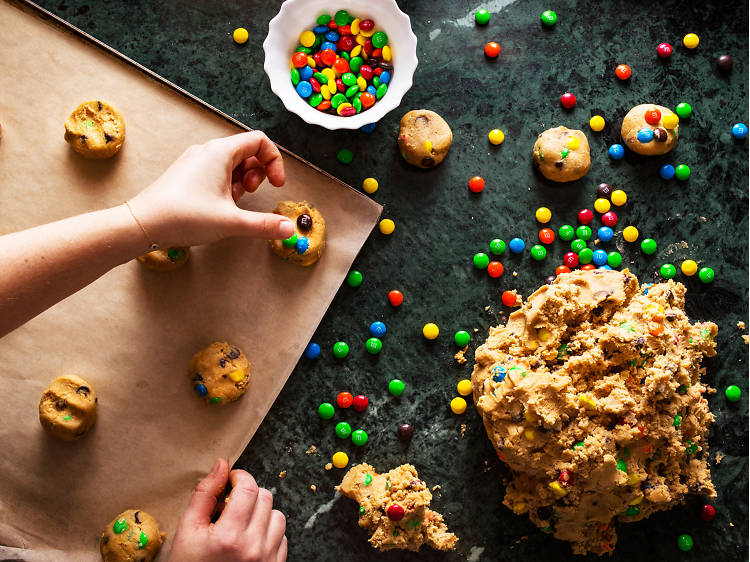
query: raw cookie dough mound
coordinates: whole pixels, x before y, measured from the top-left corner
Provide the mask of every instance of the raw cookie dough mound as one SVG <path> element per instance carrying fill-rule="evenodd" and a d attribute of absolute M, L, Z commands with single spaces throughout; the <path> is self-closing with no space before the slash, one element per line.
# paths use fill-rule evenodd
<path fill-rule="evenodd" d="M 369 542 L 373 547 L 383 551 L 399 548 L 417 551 L 425 544 L 439 550 L 453 550 L 459 538 L 447 530 L 442 515 L 429 509 L 432 496 L 424 481 L 420 480 L 414 466 L 407 464 L 395 468 L 384 474 L 377 474 L 371 465 L 361 464 L 351 468 L 345 475 L 339 488 L 340 492 L 359 503 L 359 525 L 372 533 Z"/>
<path fill-rule="evenodd" d="M 311 266 L 319 260 L 325 247 L 326 224 L 322 214 L 313 206 L 306 202 L 280 201 L 273 212 L 286 217 L 295 222 L 295 231 L 290 238 L 283 240 L 269 240 L 270 247 L 275 253 L 284 259 L 302 266 Z"/>
<path fill-rule="evenodd" d="M 582 178 L 589 170 L 591 165 L 589 144 L 585 135 L 581 130 L 572 130 L 562 126 L 546 130 L 539 134 L 533 148 L 533 159 L 535 167 L 548 179 L 557 182 L 569 182 Z"/>
<path fill-rule="evenodd" d="M 87 158 L 98 159 L 109 158 L 119 151 L 125 139 L 125 124 L 122 116 L 116 108 L 103 101 L 88 101 L 77 107 L 68 118 L 65 123 L 65 140 L 79 153 Z"/>
<path fill-rule="evenodd" d="M 410 111 L 403 116 L 400 122 L 398 141 L 400 151 L 403 157 L 408 163 L 421 168 L 431 168 L 441 163 L 447 154 L 452 142 L 452 132 L 450 127 L 442 117 L 433 111 L 422 109 Z"/>
<path fill-rule="evenodd" d="M 708 464 L 707 433 L 713 418 L 703 394 L 709 389 L 700 382 L 702 357 L 714 356 L 717 326 L 710 322 L 691 324 L 684 311 L 685 286 L 672 281 L 639 287 L 637 279 L 627 271 L 592 270 L 565 274 L 533 293 L 521 309 L 511 314 L 506 326 L 491 327 L 488 339 L 477 351 L 472 380 L 475 403 L 499 458 L 510 466 L 515 477 L 506 489 L 504 504 L 518 514 L 527 513 L 534 524 L 559 539 L 571 541 L 574 554 L 610 552 L 617 541 L 615 522 L 634 522 L 682 503 L 689 492 L 715 497 Z"/>
<path fill-rule="evenodd" d="M 194 355 L 190 363 L 189 374 L 194 391 L 209 403 L 222 405 L 239 399 L 247 389 L 250 378 L 250 363 L 240 349 L 225 342 L 216 342 Z"/>
<path fill-rule="evenodd" d="M 156 557 L 162 545 L 164 533 L 160 533 L 157 521 L 149 514 L 140 510 L 128 510 L 118 515 L 107 527 L 100 538 L 100 551 L 104 562 L 150 562 Z"/>
<path fill-rule="evenodd" d="M 42 427 L 51 435 L 63 441 L 72 441 L 81 437 L 94 426 L 97 416 L 97 407 L 98 399 L 90 384 L 83 379 L 75 375 L 64 375 L 55 379 L 43 394 L 39 404 L 39 416 Z"/>
<path fill-rule="evenodd" d="M 142 265 L 148 269 L 161 272 L 169 271 L 177 269 L 186 264 L 190 256 L 190 251 L 189 247 L 175 247 L 165 250 L 156 250 L 136 258 Z"/>
<path fill-rule="evenodd" d="M 621 130 L 622 139 L 629 149 L 643 155 L 662 155 L 672 150 L 676 145 L 678 138 L 678 117 L 669 109 L 660 105 L 648 104 L 644 104 L 633 107 L 624 117 Z M 667 125 L 663 122 L 666 116 L 672 116 L 667 119 Z M 647 121 L 647 113 L 649 118 L 651 122 Z M 639 141 L 639 131 L 642 135 Z"/>

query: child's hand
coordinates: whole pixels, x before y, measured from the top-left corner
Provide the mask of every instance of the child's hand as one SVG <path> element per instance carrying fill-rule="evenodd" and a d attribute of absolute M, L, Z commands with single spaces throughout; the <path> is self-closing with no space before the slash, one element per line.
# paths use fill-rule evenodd
<path fill-rule="evenodd" d="M 251 236 L 269 239 L 283 239 L 292 235 L 295 225 L 288 219 L 276 214 L 246 211 L 237 207 L 236 203 L 245 191 L 254 192 L 266 176 L 274 186 L 282 186 L 285 180 L 283 161 L 278 148 L 262 132 L 254 131 L 209 141 L 202 145 L 191 146 L 152 184 L 129 202 L 135 214 L 151 236 L 162 247 L 199 245 L 234 236 Z"/>
<path fill-rule="evenodd" d="M 243 470 L 233 470 L 230 474 L 227 462 L 223 459 L 218 459 L 211 472 L 197 486 L 178 526 L 169 558 L 174 562 L 208 562 L 220 560 L 224 562 L 274 562 L 287 560 L 287 540 L 284 534 L 286 525 L 285 518 L 280 512 L 272 509 L 273 498 L 269 491 L 258 487 L 252 476 Z M 225 488 L 228 476 L 232 486 L 229 501 L 215 524 L 209 523 L 218 499 Z"/>

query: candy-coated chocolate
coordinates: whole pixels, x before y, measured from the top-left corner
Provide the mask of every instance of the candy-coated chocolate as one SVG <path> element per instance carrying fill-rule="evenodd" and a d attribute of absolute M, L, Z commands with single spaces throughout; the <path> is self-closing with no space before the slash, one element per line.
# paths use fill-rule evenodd
<path fill-rule="evenodd" d="M 578 254 L 573 252 L 569 252 L 564 255 L 563 260 L 564 264 L 568 267 L 572 269 L 578 266 L 579 262 Z"/>
<path fill-rule="evenodd" d="M 543 25 L 548 26 L 554 26 L 557 21 L 557 14 L 551 10 L 547 10 L 542 13 L 541 17 L 541 21 Z"/>
<path fill-rule="evenodd" d="M 465 413 L 467 406 L 466 400 L 460 397 L 456 397 L 451 400 L 450 405 L 451 411 L 455 414 L 459 415 Z"/>
<path fill-rule="evenodd" d="M 564 265 L 559 265 L 555 270 L 555 275 L 557 276 L 561 275 L 565 273 L 569 273 L 572 271 L 571 270 L 568 266 Z"/>
<path fill-rule="evenodd" d="M 498 238 L 499 239 L 493 239 L 490 243 L 490 252 L 495 255 L 501 255 L 505 252 L 506 248 L 506 244 L 503 240 Z"/>
<path fill-rule="evenodd" d="M 584 225 L 588 225 L 592 221 L 594 217 L 593 212 L 589 209 L 583 209 L 578 212 L 577 219 L 578 217 L 578 222 Z"/>
<path fill-rule="evenodd" d="M 494 145 L 500 145 L 504 140 L 504 132 L 499 129 L 492 129 L 488 134 L 488 138 L 490 143 Z"/>
<path fill-rule="evenodd" d="M 660 271 L 661 276 L 665 279 L 671 279 L 675 277 L 676 273 L 676 269 L 674 265 L 670 263 L 666 263 L 661 266 Z"/>
<path fill-rule="evenodd" d="M 607 226 L 603 226 L 598 229 L 597 234 L 598 239 L 602 242 L 608 242 L 612 240 L 614 236 L 614 232 L 613 229 Z"/>
<path fill-rule="evenodd" d="M 423 326 L 422 331 L 424 338 L 429 340 L 433 340 L 437 338 L 439 334 L 439 329 L 436 323 L 428 323 Z"/>
<path fill-rule="evenodd" d="M 306 347 L 304 352 L 304 356 L 308 359 L 314 359 L 320 356 L 321 350 L 320 345 L 314 342 L 310 342 Z"/>
<path fill-rule="evenodd" d="M 625 64 L 621 64 L 616 67 L 615 72 L 617 78 L 621 80 L 626 80 L 630 78 L 632 73 L 631 68 Z"/>
<path fill-rule="evenodd" d="M 485 25 L 489 23 L 491 16 L 489 11 L 483 8 L 481 8 L 475 12 L 475 22 L 479 25 Z"/>
<path fill-rule="evenodd" d="M 552 214 L 549 208 L 545 207 L 541 207 L 536 210 L 535 215 L 536 220 L 541 223 L 544 224 L 548 223 L 551 219 Z"/>
<path fill-rule="evenodd" d="M 353 397 L 351 393 L 345 391 L 338 394 L 336 399 L 338 407 L 344 408 L 348 408 L 352 405 Z"/>
<path fill-rule="evenodd" d="M 496 42 L 489 42 L 484 46 L 484 51 L 486 56 L 492 58 L 496 58 L 499 54 L 501 50 L 500 45 Z"/>
<path fill-rule="evenodd" d="M 490 263 L 490 259 L 488 255 L 484 253 L 480 252 L 475 254 L 473 258 L 473 264 L 475 268 L 480 269 L 486 269 Z"/>
<path fill-rule="evenodd" d="M 700 512 L 700 518 L 704 521 L 712 521 L 715 517 L 715 508 L 710 505 L 706 504 L 701 507 Z"/>
<path fill-rule="evenodd" d="M 740 400 L 741 396 L 741 390 L 738 386 L 734 385 L 729 385 L 725 390 L 725 398 L 731 402 L 736 402 Z"/>
<path fill-rule="evenodd" d="M 687 276 L 692 276 L 696 274 L 698 270 L 697 263 L 693 260 L 684 260 L 680 267 L 683 274 Z"/>
<path fill-rule="evenodd" d="M 504 267 L 501 262 L 497 261 L 492 261 L 488 264 L 487 269 L 488 275 L 492 278 L 497 278 L 501 276 L 504 271 Z"/>
<path fill-rule="evenodd" d="M 471 192 L 477 193 L 481 192 L 484 188 L 485 182 L 483 178 L 479 176 L 475 176 L 470 179 L 468 185 Z"/>
<path fill-rule="evenodd" d="M 337 436 L 342 439 L 348 438 L 351 435 L 352 431 L 350 424 L 343 421 L 338 423 L 335 427 L 335 432 Z"/>
<path fill-rule="evenodd" d="M 469 344 L 470 340 L 470 335 L 467 331 L 459 330 L 454 335 L 454 341 L 457 346 L 462 348 Z"/>
<path fill-rule="evenodd" d="M 549 228 L 544 228 L 539 231 L 539 240 L 544 244 L 550 245 L 555 239 L 555 234 L 553 230 Z"/>
<path fill-rule="evenodd" d="M 525 242 L 520 238 L 517 237 L 510 240 L 509 246 L 510 252 L 517 254 L 522 252 L 525 248 Z"/>
<path fill-rule="evenodd" d="M 332 457 L 332 463 L 334 467 L 339 469 L 344 468 L 348 465 L 349 459 L 347 454 L 341 451 L 337 451 Z"/>
<path fill-rule="evenodd" d="M 715 274 L 713 269 L 709 267 L 703 267 L 698 271 L 698 275 L 701 282 L 707 284 L 713 282 Z"/>
<path fill-rule="evenodd" d="M 628 226 L 623 229 L 623 237 L 625 241 L 630 242 L 634 242 L 638 239 L 639 233 L 636 227 L 632 226 Z"/>
<path fill-rule="evenodd" d="M 366 350 L 369 354 L 374 355 L 378 354 L 382 349 L 382 343 L 380 339 L 376 337 L 372 337 L 367 339 L 365 346 Z"/>
<path fill-rule="evenodd" d="M 335 412 L 334 406 L 330 403 L 326 402 L 321 404 L 318 408 L 318 414 L 321 419 L 326 420 L 330 419 L 334 416 Z"/>
<path fill-rule="evenodd" d="M 395 521 L 400 521 L 404 516 L 404 508 L 398 504 L 391 504 L 387 509 L 387 515 L 390 520 Z"/>
<path fill-rule="evenodd" d="M 334 343 L 333 349 L 333 353 L 335 357 L 340 359 L 344 358 L 348 355 L 349 351 L 349 347 L 347 343 L 342 341 Z"/>
<path fill-rule="evenodd" d="M 692 33 L 687 33 L 683 38 L 683 44 L 686 48 L 691 49 L 695 49 L 699 44 L 699 38 L 696 34 Z"/>
<path fill-rule="evenodd" d="M 748 135 L 748 128 L 746 124 L 740 123 L 736 123 L 732 128 L 731 132 L 734 138 L 740 140 L 745 139 Z"/>
<path fill-rule="evenodd" d="M 397 397 L 402 395 L 405 389 L 405 384 L 400 379 L 394 379 L 389 382 L 388 386 L 388 390 L 391 395 Z"/>
<path fill-rule="evenodd" d="M 682 181 L 686 180 L 690 177 L 691 171 L 689 167 L 685 164 L 679 164 L 675 169 L 675 176 L 678 180 L 682 180 Z"/>
<path fill-rule="evenodd" d="M 605 125 L 605 121 L 603 117 L 599 115 L 595 115 L 590 118 L 589 123 L 590 128 L 594 131 L 598 132 L 602 131 Z"/>
<path fill-rule="evenodd" d="M 674 166 L 669 164 L 664 164 L 666 165 L 661 166 L 659 170 L 659 174 L 662 179 L 669 180 L 675 177 L 676 171 Z"/>
<path fill-rule="evenodd" d="M 397 290 L 391 290 L 388 294 L 388 300 L 392 306 L 396 307 L 400 306 L 403 302 L 404 298 L 402 293 Z"/>
<path fill-rule="evenodd" d="M 503 291 L 501 298 L 503 305 L 511 307 L 516 305 L 518 301 L 518 295 L 513 291 Z"/>
<path fill-rule="evenodd" d="M 398 438 L 402 441 L 408 441 L 412 438 L 414 433 L 414 429 L 412 425 L 408 424 L 402 424 L 398 426 L 397 431 Z"/>
<path fill-rule="evenodd" d="M 547 251 L 544 246 L 540 245 L 535 245 L 531 247 L 530 252 L 532 258 L 537 261 L 540 261 L 545 259 L 547 255 Z"/>
<path fill-rule="evenodd" d="M 237 28 L 233 31 L 233 40 L 238 44 L 243 44 L 247 42 L 249 37 L 249 34 L 247 29 L 241 27 Z"/>
<path fill-rule="evenodd" d="M 561 105 L 567 109 L 572 109 L 576 104 L 576 96 L 570 92 L 566 92 L 561 96 L 560 101 Z"/>
<path fill-rule="evenodd" d="M 668 58 L 672 55 L 673 51 L 672 46 L 668 43 L 660 43 L 657 47 L 657 55 L 661 58 Z"/>
<path fill-rule="evenodd" d="M 575 229 L 570 225 L 564 225 L 559 228 L 558 235 L 562 241 L 568 241 L 572 240 L 575 236 Z"/>
<path fill-rule="evenodd" d="M 612 210 L 603 214 L 601 218 L 602 223 L 606 226 L 610 227 L 614 227 L 616 224 L 618 219 L 617 215 Z"/>
<path fill-rule="evenodd" d="M 354 288 L 358 287 L 362 284 L 363 280 L 363 275 L 360 271 L 356 270 L 352 270 L 347 274 L 346 281 L 350 287 Z"/>
<path fill-rule="evenodd" d="M 652 254 L 656 253 L 657 245 L 656 241 L 650 238 L 647 238 L 641 241 L 641 250 L 646 254 Z"/>
<path fill-rule="evenodd" d="M 604 213 L 610 210 L 611 204 L 609 200 L 604 198 L 597 198 L 594 203 L 594 210 L 599 213 Z"/>
<path fill-rule="evenodd" d="M 391 219 L 382 219 L 379 224 L 379 229 L 382 234 L 387 235 L 392 234 L 395 230 L 395 222 Z"/>
<path fill-rule="evenodd" d="M 625 151 L 623 146 L 619 144 L 615 143 L 610 146 L 608 150 L 608 153 L 611 158 L 615 160 L 619 160 L 623 158 L 625 154 Z"/>

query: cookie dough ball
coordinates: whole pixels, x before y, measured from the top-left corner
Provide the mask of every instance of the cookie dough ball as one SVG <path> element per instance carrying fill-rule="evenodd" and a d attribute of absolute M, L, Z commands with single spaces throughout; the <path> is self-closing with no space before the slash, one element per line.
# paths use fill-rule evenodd
<path fill-rule="evenodd" d="M 190 363 L 189 374 L 194 391 L 209 403 L 223 405 L 238 399 L 243 395 L 248 386 L 250 378 L 250 363 L 240 349 L 226 342 L 216 342 L 194 355 Z"/>
<path fill-rule="evenodd" d="M 189 247 L 174 247 L 167 250 L 156 250 L 140 256 L 136 259 L 145 267 L 151 270 L 162 272 L 174 270 L 179 268 L 186 264 L 190 256 L 190 251 Z"/>
<path fill-rule="evenodd" d="M 105 529 L 100 540 L 100 551 L 104 562 L 150 562 L 156 557 L 162 545 L 164 534 L 160 532 L 157 521 L 149 514 L 140 510 L 127 510 L 116 517 Z"/>
<path fill-rule="evenodd" d="M 450 127 L 442 117 L 433 111 L 422 109 L 410 111 L 403 116 L 400 122 L 398 142 L 400 151 L 403 157 L 408 163 L 421 168 L 431 168 L 441 163 L 447 154 L 452 142 L 452 132 Z"/>
<path fill-rule="evenodd" d="M 79 153 L 86 158 L 97 159 L 109 158 L 119 151 L 125 139 L 125 124 L 122 116 L 116 108 L 103 101 L 87 101 L 76 108 L 65 122 L 65 140 Z"/>
<path fill-rule="evenodd" d="M 641 104 L 631 109 L 624 117 L 621 130 L 622 139 L 628 148 L 637 153 L 644 155 L 660 155 L 665 154 L 674 148 L 678 139 L 678 118 L 669 108 L 653 104 Z M 669 115 L 675 116 L 667 119 L 667 124 L 673 128 L 668 128 L 664 123 L 664 118 Z M 642 130 L 641 137 L 639 140 L 639 134 Z"/>
<path fill-rule="evenodd" d="M 534 525 L 571 544 L 574 554 L 610 554 L 617 540 L 616 523 L 631 523 L 683 503 L 688 494 L 716 496 L 708 463 L 708 434 L 713 418 L 704 395 L 709 390 L 701 380 L 703 358 L 715 355 L 717 326 L 710 322 L 691 323 L 684 310 L 686 288 L 673 280 L 641 286 L 629 271 L 594 270 L 569 272 L 534 292 L 518 311 L 512 312 L 505 326 L 492 327 L 486 342 L 476 350 L 472 384 L 475 403 L 499 458 L 509 466 L 513 476 L 505 492 L 504 504 L 516 514 L 527 514 Z"/>
<path fill-rule="evenodd" d="M 80 377 L 73 375 L 64 375 L 55 379 L 42 395 L 39 405 L 39 416 L 42 427 L 51 435 L 63 441 L 72 441 L 78 439 L 91 429 L 95 423 L 97 416 L 97 407 L 98 399 L 90 384 Z"/>
<path fill-rule="evenodd" d="M 285 240 L 269 240 L 272 251 L 287 261 L 303 266 L 310 266 L 317 262 L 321 256 L 325 247 L 326 224 L 322 214 L 313 206 L 305 201 L 300 202 L 286 201 L 280 201 L 273 211 L 292 220 L 295 224 L 295 232 L 291 237 Z"/>
<path fill-rule="evenodd" d="M 568 182 L 577 180 L 587 174 L 591 165 L 589 144 L 585 135 L 581 130 L 572 130 L 562 126 L 542 131 L 535 143 L 533 149 L 534 166 L 548 179 L 557 182 Z"/>

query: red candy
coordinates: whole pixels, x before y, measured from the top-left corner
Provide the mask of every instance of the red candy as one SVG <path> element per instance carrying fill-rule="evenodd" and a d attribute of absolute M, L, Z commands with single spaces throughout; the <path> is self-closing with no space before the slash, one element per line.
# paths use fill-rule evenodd
<path fill-rule="evenodd" d="M 478 193 L 483 190 L 485 185 L 485 181 L 480 176 L 475 176 L 470 179 L 468 184 L 470 191 L 474 193 Z"/>
<path fill-rule="evenodd" d="M 342 392 L 338 394 L 336 401 L 339 407 L 344 408 L 348 408 L 352 406 L 353 400 L 352 394 L 348 392 Z"/>
<path fill-rule="evenodd" d="M 508 307 L 515 306 L 518 298 L 517 294 L 513 291 L 503 291 L 501 299 L 503 304 Z"/>
<path fill-rule="evenodd" d="M 376 76 L 380 76 L 382 74 L 383 70 L 382 68 L 378 67 L 373 70 L 373 72 Z"/>
<path fill-rule="evenodd" d="M 352 50 L 355 44 L 355 41 L 352 35 L 342 35 L 337 43 L 337 45 L 341 51 L 348 52 Z"/>
<path fill-rule="evenodd" d="M 494 58 L 498 56 L 501 50 L 501 48 L 499 44 L 495 42 L 490 42 L 485 45 L 484 49 L 485 55 L 491 58 Z"/>
<path fill-rule="evenodd" d="M 491 261 L 488 265 L 487 269 L 489 276 L 493 278 L 497 278 L 501 276 L 504 272 L 504 268 L 501 262 L 495 261 Z"/>
<path fill-rule="evenodd" d="M 335 51 L 331 49 L 327 49 L 320 51 L 320 56 L 323 63 L 327 66 L 331 66 L 336 62 L 337 58 Z"/>
<path fill-rule="evenodd" d="M 362 395 L 358 395 L 353 398 L 353 408 L 358 412 L 363 412 L 368 406 L 369 402 L 366 396 Z"/>
<path fill-rule="evenodd" d="M 387 515 L 390 520 L 395 521 L 400 521 L 404 516 L 404 508 L 397 504 L 391 504 L 387 509 Z"/>
<path fill-rule="evenodd" d="M 700 518 L 705 521 L 712 521 L 715 516 L 715 509 L 710 505 L 706 504 L 701 507 L 700 514 Z"/>
<path fill-rule="evenodd" d="M 338 33 L 342 36 L 351 36 L 352 34 L 351 30 L 351 26 L 349 24 L 338 27 Z"/>
<path fill-rule="evenodd" d="M 367 32 L 373 29 L 374 29 L 374 21 L 370 19 L 365 19 L 360 22 L 360 30 L 363 31 Z"/>
<path fill-rule="evenodd" d="M 555 270 L 555 275 L 557 276 L 561 275 L 565 273 L 569 273 L 572 271 L 571 270 L 568 266 L 564 265 L 559 265 Z"/>
<path fill-rule="evenodd" d="M 339 92 L 344 93 L 346 92 L 347 88 L 347 87 L 340 78 L 336 78 L 335 83 L 336 81 L 337 88 Z"/>
<path fill-rule="evenodd" d="M 374 46 L 371 40 L 371 39 L 368 38 L 365 43 L 363 47 L 363 49 L 367 55 L 369 59 L 370 56 L 371 57 L 374 50 Z"/>
<path fill-rule="evenodd" d="M 563 261 L 565 265 L 571 268 L 577 267 L 579 262 L 578 255 L 573 252 L 569 252 L 564 255 Z"/>
<path fill-rule="evenodd" d="M 297 68 L 301 68 L 307 65 L 308 60 L 307 59 L 307 53 L 301 52 L 295 52 L 292 58 L 293 65 Z"/>
<path fill-rule="evenodd" d="M 612 227 L 616 225 L 618 218 L 614 212 L 610 211 L 603 214 L 601 218 L 602 222 L 605 226 Z"/>
<path fill-rule="evenodd" d="M 322 59 L 321 53 L 322 52 L 318 51 L 312 55 L 317 67 L 323 67 L 324 65 Z"/>
<path fill-rule="evenodd" d="M 373 75 L 373 68 L 368 65 L 363 64 L 360 68 L 359 72 L 360 72 L 361 76 L 366 80 L 368 80 L 372 79 Z"/>
<path fill-rule="evenodd" d="M 553 230 L 548 228 L 544 228 L 539 231 L 539 240 L 544 244 L 551 244 L 555 238 L 555 234 Z"/>
<path fill-rule="evenodd" d="M 589 263 L 589 264 L 582 265 L 580 269 L 583 270 L 594 270 L 595 268 L 595 266 L 593 264 Z"/>
<path fill-rule="evenodd" d="M 567 109 L 572 109 L 576 104 L 576 98 L 574 94 L 567 92 L 561 96 L 560 101 L 562 106 Z"/>
<path fill-rule="evenodd" d="M 631 70 L 629 66 L 624 64 L 616 66 L 615 73 L 618 79 L 623 80 L 627 80 L 631 75 Z"/>
<path fill-rule="evenodd" d="M 589 209 L 582 209 L 578 214 L 578 222 L 585 225 L 591 223 L 594 217 L 593 212 Z"/>
<path fill-rule="evenodd" d="M 382 55 L 382 50 L 381 48 L 377 48 L 373 50 L 372 57 L 375 58 L 380 58 Z"/>
<path fill-rule="evenodd" d="M 320 92 L 321 87 L 319 83 L 314 77 L 309 77 L 309 81 L 312 87 L 313 91 L 318 92 Z"/>
<path fill-rule="evenodd" d="M 400 291 L 396 290 L 391 290 L 388 294 L 388 300 L 392 306 L 397 307 L 401 305 L 404 299 L 403 295 Z"/>
<path fill-rule="evenodd" d="M 574 482 L 574 478 L 573 473 L 568 470 L 562 470 L 558 478 L 560 484 L 565 487 L 572 485 Z"/>
<path fill-rule="evenodd" d="M 327 25 L 329 29 L 336 30 L 338 27 L 338 25 L 332 18 L 328 23 Z"/>
<path fill-rule="evenodd" d="M 673 50 L 672 46 L 668 43 L 660 43 L 657 47 L 657 53 L 660 58 L 669 58 L 672 54 Z"/>
<path fill-rule="evenodd" d="M 355 115 L 357 111 L 354 107 L 343 107 L 345 108 L 341 109 L 340 114 L 341 116 L 346 117 Z"/>
<path fill-rule="evenodd" d="M 644 117 L 646 122 L 651 125 L 657 125 L 661 118 L 661 112 L 657 109 L 653 109 L 645 112 Z"/>

